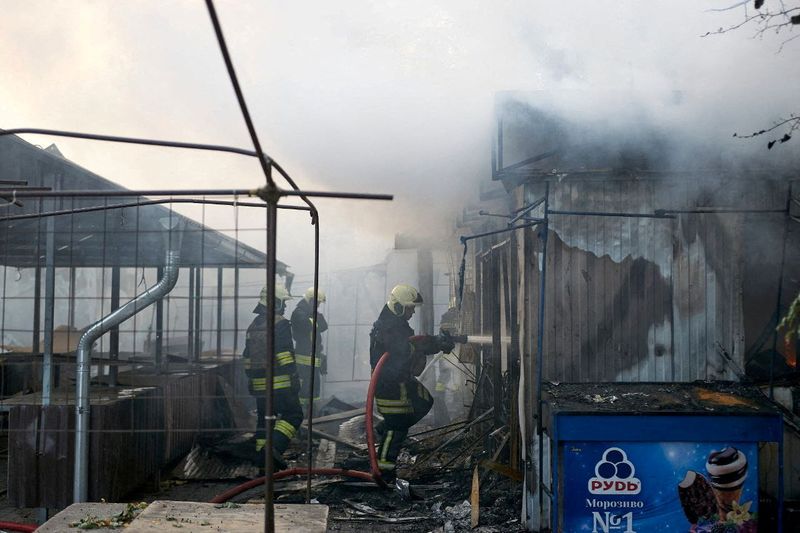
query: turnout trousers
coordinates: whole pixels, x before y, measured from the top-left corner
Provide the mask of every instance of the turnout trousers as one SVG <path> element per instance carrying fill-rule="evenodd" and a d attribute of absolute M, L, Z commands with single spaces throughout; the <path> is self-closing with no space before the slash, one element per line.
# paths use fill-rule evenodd
<path fill-rule="evenodd" d="M 383 471 L 394 471 L 397 457 L 410 428 L 422 419 L 430 410 L 433 404 L 430 392 L 414 377 L 401 381 L 379 378 L 376 389 L 376 399 L 377 409 L 384 419 L 377 429 L 380 445 L 378 452 L 378 466 Z"/>
<path fill-rule="evenodd" d="M 300 388 L 299 397 L 301 405 L 306 408 L 311 398 L 316 403 L 320 398 L 321 373 L 320 371 L 322 355 L 315 358 L 315 366 L 311 367 L 311 357 L 303 355 L 295 355 L 297 371 L 300 381 Z M 314 386 L 312 391 L 311 384 L 311 377 L 313 372 L 314 378 Z"/>
<path fill-rule="evenodd" d="M 273 438 L 273 450 L 281 454 L 287 449 L 291 441 L 295 437 L 304 417 L 303 411 L 298 397 L 299 385 L 294 367 L 294 360 L 290 351 L 276 355 L 275 374 L 273 378 L 273 404 L 274 416 L 279 417 L 275 422 L 272 434 Z M 266 443 L 266 385 L 265 370 L 261 368 L 251 368 L 246 370 L 249 381 L 249 392 L 255 397 L 258 415 L 256 431 L 256 451 L 261 451 Z"/>

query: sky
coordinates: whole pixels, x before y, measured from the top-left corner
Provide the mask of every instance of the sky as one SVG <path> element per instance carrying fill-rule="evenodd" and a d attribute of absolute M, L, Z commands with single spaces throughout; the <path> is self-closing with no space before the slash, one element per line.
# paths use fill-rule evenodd
<path fill-rule="evenodd" d="M 579 0 L 566 3 L 536 0 L 291 2 L 243 0 L 218 0 L 217 10 L 263 147 L 306 189 L 394 193 L 394 203 L 319 199 L 321 219 L 321 266 L 324 271 L 378 264 L 393 245 L 395 233 L 426 234 L 453 246 L 453 222 L 464 203 L 475 197 L 480 182 L 489 180 L 494 94 L 499 91 L 518 90 L 581 95 L 561 102 L 569 111 L 601 113 L 606 107 L 603 94 L 631 91 L 652 121 L 667 121 L 747 150 L 756 145 L 731 139 L 731 132 L 760 129 L 794 110 L 800 82 L 796 61 L 800 39 L 778 52 L 783 36 L 754 37 L 753 27 L 705 38 L 701 35 L 743 20 L 745 7 L 711 12 L 739 3 L 735 0 Z M 204 2 L 199 0 L 31 1 L 0 0 L 0 128 L 37 127 L 252 147 L 218 49 Z M 65 157 L 128 188 L 252 188 L 264 183 L 257 161 L 245 157 L 25 135 L 25 140 L 45 147 L 55 141 Z M 313 232 L 306 214 L 281 213 L 278 256 L 300 275 L 312 272 Z M 692 94 L 691 104 L 681 116 L 667 115 L 661 103 L 676 89 Z M 221 230 L 233 227 L 230 211 L 208 210 L 205 221 Z M 262 211 L 241 213 L 242 228 L 263 225 Z M 263 232 L 241 233 L 244 242 L 264 249 Z"/>

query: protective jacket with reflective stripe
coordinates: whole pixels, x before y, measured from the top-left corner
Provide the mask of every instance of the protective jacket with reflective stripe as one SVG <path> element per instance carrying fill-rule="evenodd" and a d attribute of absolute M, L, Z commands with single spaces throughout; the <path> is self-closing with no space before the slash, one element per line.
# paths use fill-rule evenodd
<path fill-rule="evenodd" d="M 265 314 L 258 314 L 247 329 L 245 350 L 243 356 L 250 361 L 251 368 L 265 365 L 266 360 L 266 324 L 267 319 Z M 292 328 L 290 322 L 281 315 L 276 315 L 274 334 L 276 365 L 276 375 L 284 372 L 282 367 L 289 363 L 286 359 L 286 354 L 294 354 L 292 335 Z"/>
<path fill-rule="evenodd" d="M 410 338 L 415 334 L 406 319 L 393 313 L 385 304 L 370 333 L 370 363 L 373 370 L 383 354 L 387 351 L 391 354 L 387 362 L 383 365 L 380 381 L 402 381 L 411 379 L 414 356 L 422 356 L 437 353 L 439 349 L 435 337 L 429 336 L 417 336 L 413 342 Z"/>
<path fill-rule="evenodd" d="M 295 344 L 295 354 L 306 357 L 298 358 L 298 364 L 303 364 L 310 365 L 310 356 L 312 351 L 313 313 L 313 301 L 309 301 L 303 298 L 298 303 L 291 316 L 292 331 L 294 336 Z M 327 330 L 328 326 L 325 318 L 319 311 L 317 314 L 317 332 L 316 353 L 319 358 L 315 366 L 320 366 L 319 362 L 323 353 L 322 340 L 321 334 Z"/>

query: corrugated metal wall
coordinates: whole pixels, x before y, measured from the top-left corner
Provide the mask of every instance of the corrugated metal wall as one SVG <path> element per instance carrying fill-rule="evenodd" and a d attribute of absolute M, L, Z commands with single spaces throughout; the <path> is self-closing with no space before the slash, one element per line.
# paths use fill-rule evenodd
<path fill-rule="evenodd" d="M 548 245 L 544 351 L 544 379 L 552 381 L 690 381 L 700 379 L 736 379 L 737 374 L 720 353 L 725 350 L 740 368 L 744 368 L 744 330 L 742 313 L 742 226 L 749 215 L 726 213 L 678 214 L 672 219 L 552 215 Z M 647 180 L 620 179 L 596 181 L 565 181 L 550 184 L 550 209 L 558 210 L 651 213 L 658 209 L 680 209 L 700 205 L 727 206 L 743 204 L 724 182 L 713 183 L 685 180 L 669 183 Z M 529 295 L 519 308 L 525 319 L 523 349 L 535 354 L 537 327 L 540 259 L 539 240 L 531 229 L 520 247 L 526 278 L 519 287 Z M 762 186 L 753 199 L 748 199 L 748 208 L 785 208 L 786 190 L 784 186 Z M 527 194 L 528 201 L 544 190 L 538 186 Z M 714 191 L 713 204 L 706 200 L 710 189 Z"/>

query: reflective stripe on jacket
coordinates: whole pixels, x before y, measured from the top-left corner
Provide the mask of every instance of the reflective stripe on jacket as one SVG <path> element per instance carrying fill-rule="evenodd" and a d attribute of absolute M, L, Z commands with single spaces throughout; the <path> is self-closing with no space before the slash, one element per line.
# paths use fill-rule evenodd
<path fill-rule="evenodd" d="M 310 366 L 310 355 L 312 351 L 313 317 L 313 309 L 312 302 L 303 298 L 298 303 L 291 316 L 292 329 L 295 345 L 295 353 L 300 354 L 308 358 L 307 361 L 298 359 L 296 363 Z M 320 367 L 320 362 L 323 352 L 322 339 L 321 334 L 328 329 L 327 322 L 323 314 L 318 312 L 317 319 L 316 366 Z"/>

